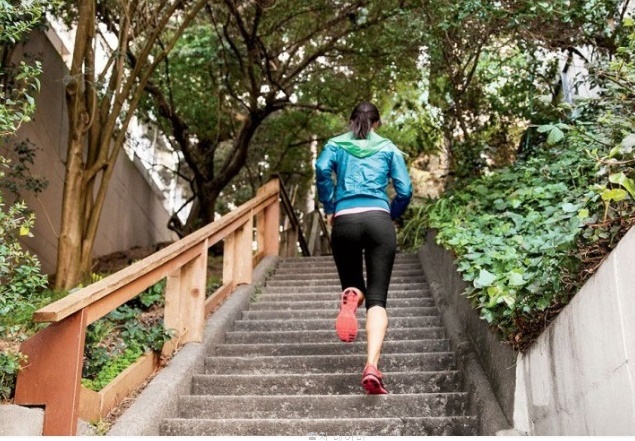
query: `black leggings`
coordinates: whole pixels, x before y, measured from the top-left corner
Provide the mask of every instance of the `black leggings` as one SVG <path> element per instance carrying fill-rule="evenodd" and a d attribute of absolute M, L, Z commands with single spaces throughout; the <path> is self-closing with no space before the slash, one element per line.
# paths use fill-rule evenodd
<path fill-rule="evenodd" d="M 335 217 L 332 230 L 332 249 L 341 284 L 343 290 L 350 287 L 355 287 L 365 294 L 365 305 L 367 310 L 374 306 L 386 307 L 387 294 L 396 252 L 396 236 L 394 227 L 389 213 L 382 211 L 369 211 L 360 213 L 342 215 Z M 364 282 L 362 255 L 365 259 L 368 285 Z"/>

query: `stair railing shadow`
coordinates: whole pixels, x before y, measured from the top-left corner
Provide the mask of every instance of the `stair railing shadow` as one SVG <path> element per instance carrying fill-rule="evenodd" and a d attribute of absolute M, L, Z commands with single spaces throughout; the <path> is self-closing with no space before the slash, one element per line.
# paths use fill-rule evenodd
<path fill-rule="evenodd" d="M 87 326 L 129 301 L 160 280 L 167 278 L 165 293 L 164 328 L 173 331 L 173 338 L 163 346 L 163 354 L 170 354 L 185 343 L 202 341 L 206 315 L 231 294 L 238 285 L 251 283 L 253 267 L 266 255 L 279 255 L 280 237 L 280 203 L 281 187 L 277 177 L 260 188 L 255 197 L 225 216 L 124 269 L 40 309 L 33 314 L 33 321 L 50 323 L 47 327 L 22 343 L 20 351 L 27 356 L 27 362 L 18 373 L 15 397 L 15 404 L 45 407 L 43 435 L 67 436 L 76 434 L 78 421 L 86 394 L 82 392 L 81 380 L 84 349 Z M 206 299 L 207 264 L 208 248 L 224 240 L 222 286 Z"/>

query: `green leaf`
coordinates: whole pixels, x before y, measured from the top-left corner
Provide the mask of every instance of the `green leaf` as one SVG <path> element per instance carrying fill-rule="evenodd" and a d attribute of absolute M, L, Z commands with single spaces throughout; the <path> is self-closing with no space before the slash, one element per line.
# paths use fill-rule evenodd
<path fill-rule="evenodd" d="M 622 150 L 625 153 L 631 153 L 633 148 L 635 145 L 635 134 L 631 133 L 626 137 L 622 140 L 621 144 Z"/>
<path fill-rule="evenodd" d="M 555 144 L 559 142 L 563 139 L 564 139 L 565 135 L 563 131 L 557 127 L 553 127 L 553 128 L 549 133 L 547 140 L 547 143 L 551 145 Z"/>
<path fill-rule="evenodd" d="M 579 207 L 578 206 L 571 203 L 564 203 L 561 207 L 562 211 L 563 211 L 566 213 L 572 213 L 578 211 Z"/>
<path fill-rule="evenodd" d="M 618 184 L 625 188 L 628 192 L 630 194 L 631 198 L 635 200 L 635 181 L 627 177 L 623 172 L 613 174 L 609 176 L 609 181 L 613 183 Z"/>
<path fill-rule="evenodd" d="M 492 285 L 496 279 L 496 276 L 485 269 L 480 269 L 479 276 L 475 279 L 473 283 L 476 288 L 481 288 L 488 287 Z"/>
<path fill-rule="evenodd" d="M 29 236 L 30 234 L 30 229 L 26 226 L 24 225 L 20 227 L 19 234 L 22 236 Z"/>
<path fill-rule="evenodd" d="M 602 191 L 601 198 L 605 201 L 613 201 L 618 202 L 624 200 L 627 196 L 628 195 L 626 191 L 621 189 L 616 189 L 608 190 L 608 189 L 603 192 Z"/>
<path fill-rule="evenodd" d="M 523 277 L 523 275 L 517 272 L 511 272 L 509 276 L 509 284 L 512 286 L 521 286 L 525 284 L 526 282 Z"/>

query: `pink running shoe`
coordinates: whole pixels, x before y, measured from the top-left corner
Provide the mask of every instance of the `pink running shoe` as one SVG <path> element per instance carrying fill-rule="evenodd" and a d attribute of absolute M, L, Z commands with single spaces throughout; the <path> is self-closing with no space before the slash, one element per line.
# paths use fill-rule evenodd
<path fill-rule="evenodd" d="M 362 386 L 366 389 L 367 394 L 388 394 L 387 390 L 384 388 L 382 380 L 383 376 L 381 372 L 375 367 L 369 364 L 367 364 L 363 372 L 362 377 Z"/>
<path fill-rule="evenodd" d="M 336 331 L 340 339 L 345 342 L 353 342 L 356 338 L 358 330 L 358 323 L 356 315 L 356 311 L 358 306 L 359 297 L 358 290 L 354 288 L 348 288 L 343 291 L 341 299 L 339 315 L 338 313 L 335 325 Z"/>

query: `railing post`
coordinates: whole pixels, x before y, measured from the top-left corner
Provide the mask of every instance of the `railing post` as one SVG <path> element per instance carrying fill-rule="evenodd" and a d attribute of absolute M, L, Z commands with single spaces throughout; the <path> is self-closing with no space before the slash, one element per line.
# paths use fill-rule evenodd
<path fill-rule="evenodd" d="M 205 311 L 207 268 L 208 243 L 206 239 L 200 246 L 200 254 L 195 258 L 171 274 L 167 278 L 165 295 L 164 324 L 165 329 L 173 329 L 175 333 L 174 337 L 163 346 L 162 354 L 168 354 L 174 351 L 177 347 L 190 342 L 201 342 L 203 338 Z"/>
<path fill-rule="evenodd" d="M 241 284 L 248 284 L 252 282 L 253 262 L 252 254 L 253 226 L 253 216 L 249 221 L 244 224 L 226 238 L 224 243 L 223 262 L 223 285 L 232 285 L 232 289 Z"/>
<path fill-rule="evenodd" d="M 71 436 L 76 434 L 79 411 L 80 390 L 86 327 L 86 315 L 84 309 L 69 316 L 62 321 L 50 325 L 22 343 L 20 350 L 27 358 L 26 363 L 18 373 L 14 403 L 22 405 L 45 405 L 43 435 L 62 436 Z"/>
<path fill-rule="evenodd" d="M 265 208 L 262 217 L 263 220 L 262 225 L 258 221 L 258 227 L 259 235 L 262 235 L 263 247 L 264 255 L 279 255 L 280 239 L 280 202 L 278 198 L 274 203 Z M 279 179 L 271 180 L 269 185 L 274 185 L 279 189 Z M 265 185 L 259 189 L 259 192 L 265 191 Z"/>

